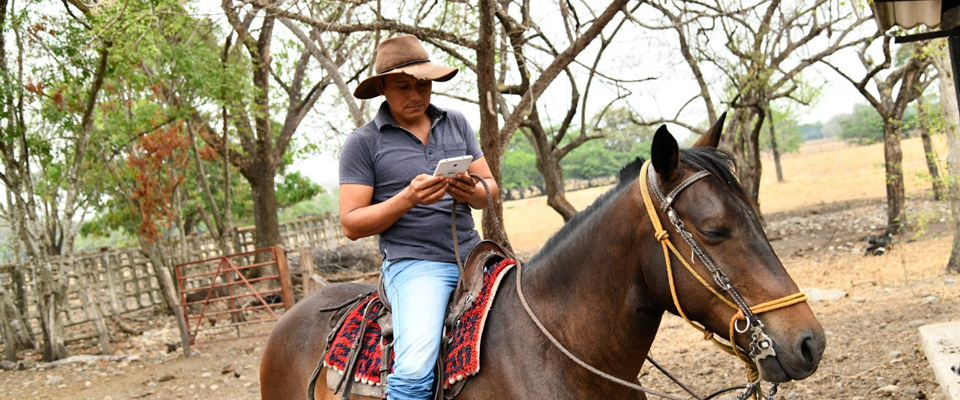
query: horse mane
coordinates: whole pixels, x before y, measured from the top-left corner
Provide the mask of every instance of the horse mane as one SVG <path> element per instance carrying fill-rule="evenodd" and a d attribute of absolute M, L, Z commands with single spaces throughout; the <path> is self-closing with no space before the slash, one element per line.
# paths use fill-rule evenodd
<path fill-rule="evenodd" d="M 618 175 L 618 184 L 602 194 L 589 206 L 575 215 L 543 245 L 541 249 L 530 261 L 533 265 L 540 254 L 549 254 L 575 236 L 575 234 L 584 223 L 607 208 L 639 178 L 639 174 L 645 159 L 638 157 L 633 161 L 622 167 Z M 753 202 L 739 182 L 735 174 L 735 163 L 733 157 L 728 153 L 722 150 L 714 148 L 690 148 L 680 150 L 680 162 L 698 171 L 705 170 L 720 180 L 730 192 L 753 206 Z"/>

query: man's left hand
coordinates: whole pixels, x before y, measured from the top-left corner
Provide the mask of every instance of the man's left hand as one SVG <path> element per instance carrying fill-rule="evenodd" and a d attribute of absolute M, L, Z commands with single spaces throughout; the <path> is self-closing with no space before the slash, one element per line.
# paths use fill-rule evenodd
<path fill-rule="evenodd" d="M 466 173 L 458 173 L 455 177 L 447 178 L 448 187 L 446 192 L 449 194 L 459 203 L 467 203 L 474 195 L 476 188 L 477 181 Z"/>

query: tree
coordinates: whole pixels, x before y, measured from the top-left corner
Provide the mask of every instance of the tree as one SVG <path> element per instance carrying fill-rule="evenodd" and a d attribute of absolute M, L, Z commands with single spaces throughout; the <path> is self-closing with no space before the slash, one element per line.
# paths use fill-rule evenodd
<path fill-rule="evenodd" d="M 856 35 L 860 27 L 873 19 L 853 7 L 836 9 L 830 0 L 815 0 L 783 4 L 778 0 L 759 0 L 749 2 L 733 2 L 713 1 L 696 3 L 660 1 L 648 2 L 661 15 L 666 17 L 666 22 L 634 19 L 639 25 L 649 29 L 671 31 L 677 34 L 680 52 L 700 89 L 687 104 L 698 98 L 702 99 L 709 122 L 717 120 L 717 104 L 727 103 L 731 109 L 721 147 L 731 153 L 736 161 L 738 178 L 757 205 L 762 167 L 760 160 L 760 134 L 772 102 L 782 99 L 809 105 L 815 93 L 803 77 L 803 72 L 812 65 L 839 51 L 854 46 L 864 39 Z M 703 132 L 699 127 L 679 120 L 683 107 L 673 117 L 647 120 L 648 124 L 675 123 L 696 132 Z M 722 92 L 721 99 L 715 99 L 716 92 Z M 719 40 L 724 46 L 714 46 Z"/>
<path fill-rule="evenodd" d="M 803 124 L 798 127 L 799 133 L 800 133 L 801 141 L 804 141 L 820 139 L 827 137 L 827 134 L 823 130 L 824 124 L 819 121 L 812 124 Z"/>
<path fill-rule="evenodd" d="M 917 105 L 917 123 L 924 149 L 924 153 L 930 179 L 935 200 L 940 201 L 944 200 L 944 195 L 942 181 L 939 173 L 938 160 L 937 154 L 934 150 L 931 137 L 931 125 L 936 117 L 930 114 L 937 114 L 935 110 L 931 113 L 930 107 L 925 101 L 923 95 L 916 99 Z"/>
<path fill-rule="evenodd" d="M 476 8 L 467 4 L 447 3 L 442 7 L 430 7 L 425 3 L 411 10 L 403 1 L 396 4 L 396 9 L 384 9 L 380 3 L 363 4 L 364 8 L 338 18 L 321 19 L 308 14 L 309 5 L 299 3 L 287 8 L 261 0 L 253 0 L 253 5 L 269 10 L 271 14 L 306 24 L 322 32 L 354 33 L 383 31 L 412 34 L 448 55 L 448 60 L 458 62 L 464 71 L 476 75 L 476 89 L 470 89 L 471 97 L 443 92 L 438 93 L 477 104 L 480 117 L 480 144 L 495 180 L 502 187 L 501 160 L 513 136 L 524 124 L 537 124 L 538 118 L 530 118 L 537 101 L 560 74 L 564 73 L 588 45 L 592 43 L 623 8 L 628 0 L 612 0 L 586 24 L 568 2 L 558 3 L 568 40 L 561 45 L 554 43 L 541 51 L 534 39 L 544 36 L 530 16 L 531 4 L 526 2 L 480 0 Z M 528 63 L 522 68 L 513 68 L 507 63 L 514 60 L 514 64 L 532 62 L 527 52 L 541 52 L 550 56 L 539 68 L 533 70 Z M 484 210 L 484 237 L 497 239 L 491 215 Z M 493 211 L 502 221 L 502 205 L 500 199 L 494 199 Z M 505 95 L 516 96 L 516 104 L 512 105 L 506 99 Z M 583 3 L 583 10 L 592 10 L 588 3 Z M 519 45 L 523 53 L 516 52 Z"/>
<path fill-rule="evenodd" d="M 883 120 L 879 113 L 872 107 L 866 104 L 855 104 L 851 114 L 845 116 L 839 120 L 839 125 L 841 129 L 838 137 L 850 144 L 861 145 L 868 145 L 882 142 L 884 133 L 883 128 Z"/>
<path fill-rule="evenodd" d="M 926 45 L 901 46 L 897 56 L 898 65 L 894 66 L 890 48 L 891 37 L 877 32 L 873 38 L 882 38 L 880 48 L 883 54 L 883 62 L 876 64 L 868 54 L 868 49 L 873 41 L 863 44 L 858 51 L 859 58 L 866 71 L 862 78 L 856 79 L 830 62 L 825 62 L 858 90 L 882 118 L 887 199 L 887 233 L 898 234 L 906 224 L 904 205 L 905 192 L 902 168 L 902 153 L 900 145 L 904 113 L 908 104 L 920 97 L 927 86 L 936 79 L 936 75 L 928 72 L 933 59 L 925 53 Z M 881 72 L 889 70 L 885 77 L 881 77 Z M 876 95 L 870 89 L 871 83 Z"/>
<path fill-rule="evenodd" d="M 766 111 L 768 116 L 765 130 L 767 134 L 760 137 L 760 149 L 764 151 L 769 151 L 773 154 L 775 163 L 777 178 L 778 182 L 783 182 L 784 178 L 780 159 L 781 153 L 789 153 L 798 152 L 802 141 L 797 121 L 793 114 L 793 110 L 788 109 L 783 111 L 774 109 L 772 106 Z"/>
<path fill-rule="evenodd" d="M 72 254 L 76 220 L 83 220 L 85 207 L 95 195 L 84 191 L 94 175 L 90 168 L 89 144 L 93 141 L 95 113 L 113 44 L 100 36 L 111 30 L 126 10 L 126 4 L 105 5 L 94 15 L 86 3 L 70 0 L 63 3 L 68 15 L 45 15 L 15 10 L 12 2 L 0 0 L 0 89 L 0 116 L 3 126 L 0 140 L 3 168 L 0 177 L 6 192 L 6 207 L 0 207 L 0 215 L 9 222 L 16 236 L 16 255 L 29 266 L 28 271 L 14 271 L 15 305 L 26 316 L 24 272 L 29 273 L 35 283 L 43 340 L 43 359 L 49 361 L 66 357 L 61 316 L 66 299 L 67 275 L 45 261 L 52 256 Z M 14 43 L 7 44 L 8 32 L 12 33 Z M 13 50 L 12 58 L 7 56 L 8 48 Z"/>
<path fill-rule="evenodd" d="M 319 99 L 330 82 L 329 78 L 310 84 L 308 69 L 312 57 L 310 51 L 299 45 L 296 52 L 300 54 L 289 58 L 293 63 L 290 76 L 285 77 L 280 74 L 290 66 L 272 64 L 283 60 L 273 54 L 274 32 L 277 16 L 256 5 L 248 9 L 236 5 L 230 0 L 223 0 L 221 5 L 233 30 L 237 36 L 237 43 L 247 54 L 250 65 L 250 77 L 254 91 L 249 103 L 242 99 L 228 103 L 225 114 L 240 140 L 242 151 L 236 151 L 213 135 L 205 136 L 211 140 L 207 142 L 220 152 L 229 151 L 231 161 L 250 184 L 254 207 L 256 247 L 261 248 L 282 244 L 279 228 L 277 195 L 275 177 L 280 169 L 283 157 L 289 149 L 292 137 L 308 112 Z M 282 122 L 274 122 L 273 93 L 273 80 L 285 92 L 283 97 L 286 101 L 285 114 Z M 225 46 L 224 53 L 231 54 L 233 50 L 229 40 Z M 256 28 L 252 27 L 255 21 L 260 25 Z"/>
<path fill-rule="evenodd" d="M 948 197 L 952 213 L 954 231 L 951 254 L 945 269 L 948 272 L 960 273 L 960 186 L 957 179 L 960 174 L 960 128 L 960 112 L 957 101 L 958 93 L 955 86 L 956 80 L 953 69 L 951 57 L 948 53 L 945 41 L 939 41 L 934 44 L 936 51 L 931 52 L 934 66 L 939 73 L 941 107 L 944 123 L 943 129 L 946 139 L 948 148 L 947 165 L 949 173 L 946 181 Z"/>

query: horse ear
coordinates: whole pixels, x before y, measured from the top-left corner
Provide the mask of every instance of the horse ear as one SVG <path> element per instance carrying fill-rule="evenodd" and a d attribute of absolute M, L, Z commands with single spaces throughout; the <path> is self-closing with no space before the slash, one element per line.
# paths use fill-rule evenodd
<path fill-rule="evenodd" d="M 693 146 L 694 147 L 707 147 L 716 148 L 719 143 L 725 119 L 726 113 L 725 111 L 712 127 L 701 136 Z"/>
<path fill-rule="evenodd" d="M 678 175 L 679 153 L 679 147 L 677 142 L 667 129 L 664 124 L 657 131 L 654 136 L 651 151 L 652 164 L 663 181 L 671 181 Z"/>

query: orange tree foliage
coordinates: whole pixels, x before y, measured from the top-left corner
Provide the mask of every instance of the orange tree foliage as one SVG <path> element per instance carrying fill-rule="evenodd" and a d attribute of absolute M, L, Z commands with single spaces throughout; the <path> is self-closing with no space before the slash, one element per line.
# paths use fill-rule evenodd
<path fill-rule="evenodd" d="M 160 237 L 160 227 L 169 228 L 177 216 L 178 209 L 175 205 L 173 196 L 178 186 L 183 182 L 188 165 L 188 154 L 189 139 L 183 135 L 183 121 L 176 121 L 144 135 L 138 139 L 137 144 L 128 152 L 127 165 L 134 171 L 135 185 L 133 192 L 134 206 L 139 208 L 141 219 L 139 234 L 144 238 L 152 242 Z"/>

